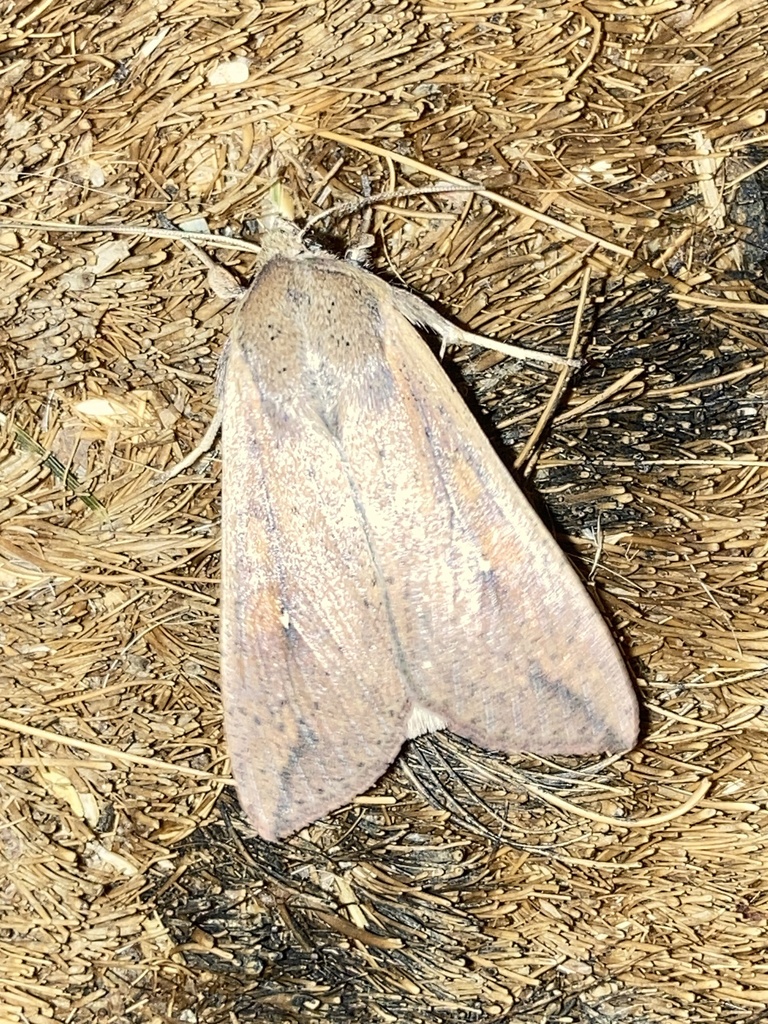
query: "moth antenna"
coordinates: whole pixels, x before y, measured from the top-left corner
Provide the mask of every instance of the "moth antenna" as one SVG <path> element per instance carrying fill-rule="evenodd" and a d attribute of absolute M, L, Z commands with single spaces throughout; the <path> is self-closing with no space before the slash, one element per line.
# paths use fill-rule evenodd
<path fill-rule="evenodd" d="M 304 231 L 310 231 L 316 223 L 333 216 L 338 217 L 356 213 L 365 208 L 381 202 L 386 202 L 402 198 L 410 198 L 428 194 L 451 192 L 475 192 L 482 191 L 482 186 L 469 184 L 438 183 L 434 185 L 419 187 L 403 187 L 369 195 L 364 195 L 353 200 L 336 204 L 328 209 L 318 212 L 306 220 Z"/>

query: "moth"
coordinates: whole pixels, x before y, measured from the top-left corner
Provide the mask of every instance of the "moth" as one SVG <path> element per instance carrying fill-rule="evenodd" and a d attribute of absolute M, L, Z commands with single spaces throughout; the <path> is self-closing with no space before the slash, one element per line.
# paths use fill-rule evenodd
<path fill-rule="evenodd" d="M 633 687 L 615 642 L 577 575 L 512 478 L 412 322 L 436 321 L 429 307 L 361 268 L 328 256 L 302 254 L 270 258 L 244 294 L 220 368 L 219 397 L 222 467 L 221 679 L 227 740 L 240 802 L 253 827 L 268 841 L 286 836 L 346 803 L 373 785 L 396 757 L 404 741 L 430 729 L 448 728 L 486 748 L 545 755 L 626 751 L 637 741 L 638 709 Z"/>

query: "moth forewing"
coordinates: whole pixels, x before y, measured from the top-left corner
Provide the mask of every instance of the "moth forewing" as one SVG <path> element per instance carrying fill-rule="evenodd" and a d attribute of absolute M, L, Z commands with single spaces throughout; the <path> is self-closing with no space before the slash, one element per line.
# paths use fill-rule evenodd
<path fill-rule="evenodd" d="M 365 473 L 362 452 L 358 477 L 372 526 L 387 521 L 394 479 L 417 497 L 424 516 L 414 523 L 408 514 L 399 515 L 394 537 L 376 533 L 375 544 L 387 580 L 394 624 L 410 670 L 409 691 L 416 701 L 445 719 L 449 727 L 484 746 L 506 750 L 564 754 L 626 750 L 635 743 L 638 725 L 637 703 L 627 671 L 612 636 L 571 565 L 506 470 L 472 415 L 428 348 L 396 310 L 377 280 L 384 349 L 395 387 L 381 423 L 369 418 L 370 435 L 387 437 L 386 456 L 380 474 Z"/>
<path fill-rule="evenodd" d="M 317 337 L 328 331 L 318 321 L 317 296 L 299 287 L 280 260 L 268 265 L 253 285 L 238 316 L 228 352 L 223 385 L 222 459 L 223 463 L 221 647 L 226 734 L 241 801 L 253 825 L 267 839 L 287 834 L 343 803 L 375 782 L 400 749 L 411 708 L 400 673 L 401 658 L 390 628 L 385 585 L 374 562 L 352 482 L 346 473 L 343 450 L 329 424 L 337 415 L 339 373 L 334 360 L 315 350 Z M 295 303 L 292 318 L 280 314 L 287 301 Z M 349 374 L 362 370 L 349 352 Z M 361 346 L 362 363 L 368 362 L 367 348 Z"/>
<path fill-rule="evenodd" d="M 390 764 L 408 734 L 442 723 L 480 744 L 511 752 L 582 753 L 628 749 L 637 735 L 637 705 L 629 678 L 611 635 L 572 568 L 507 472 L 432 353 L 397 307 L 396 291 L 366 272 L 328 257 L 276 258 L 269 262 L 251 286 L 237 315 L 223 370 L 223 475 L 221 647 L 226 730 L 235 778 L 245 811 L 262 836 L 272 839 L 289 834 L 369 788 Z"/>

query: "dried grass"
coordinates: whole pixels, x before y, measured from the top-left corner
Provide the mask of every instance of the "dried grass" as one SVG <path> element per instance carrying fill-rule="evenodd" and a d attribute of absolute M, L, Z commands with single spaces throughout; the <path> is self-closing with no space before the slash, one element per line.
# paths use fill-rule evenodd
<path fill-rule="evenodd" d="M 215 405 L 212 379 L 231 311 L 207 292 L 201 271 L 185 250 L 165 240 L 0 228 L 3 432 L 0 441 L 0 733 L 2 886 L 0 900 L 0 1019 L 15 1022 L 169 1020 L 315 1020 L 756 1020 L 768 1007 L 766 966 L 768 742 L 763 681 L 768 659 L 768 548 L 764 256 L 767 3 L 619 5 L 453 3 L 265 3 L 81 5 L 65 2 L 9 10 L 0 40 L 0 204 L 6 218 L 126 223 L 203 216 L 212 230 L 241 232 L 279 178 L 295 198 L 300 217 L 359 194 L 366 175 L 376 191 L 456 177 L 485 189 L 389 200 L 375 212 L 379 268 L 419 289 L 470 327 L 516 343 L 564 351 L 587 267 L 591 292 L 581 327 L 590 361 L 563 396 L 542 440 L 524 463 L 534 496 L 593 581 L 641 680 L 648 727 L 640 749 L 606 766 L 506 760 L 442 736 L 414 743 L 373 794 L 289 843 L 274 847 L 247 838 L 228 797 L 207 817 L 226 780 L 217 683 L 218 467 L 214 459 L 166 485 L 157 478 L 201 437 Z M 456 368 L 488 424 L 515 454 L 523 449 L 554 386 L 552 371 L 513 364 L 494 353 L 457 352 Z M 352 237 L 358 217 L 332 224 L 336 238 Z M 253 256 L 225 256 L 247 277 Z"/>

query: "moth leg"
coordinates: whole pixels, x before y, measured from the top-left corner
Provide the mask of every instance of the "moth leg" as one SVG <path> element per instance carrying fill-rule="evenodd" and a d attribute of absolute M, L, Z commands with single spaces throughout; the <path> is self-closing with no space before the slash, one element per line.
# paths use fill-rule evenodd
<path fill-rule="evenodd" d="M 435 311 L 427 302 L 412 293 L 392 288 L 391 293 L 392 301 L 401 314 L 405 316 L 412 324 L 428 328 L 441 338 L 441 358 L 448 345 L 476 345 L 499 352 L 522 360 L 539 362 L 551 365 L 579 368 L 582 364 L 582 360 L 507 344 L 460 328 Z"/>
<path fill-rule="evenodd" d="M 201 441 L 189 454 L 171 469 L 162 474 L 162 481 L 166 482 L 181 473 L 195 463 L 200 457 L 211 449 L 220 430 L 222 421 L 222 407 L 218 406 L 213 419 Z"/>
<path fill-rule="evenodd" d="M 178 238 L 203 264 L 207 269 L 207 277 L 209 286 L 216 296 L 224 301 L 238 300 L 242 299 L 247 289 L 241 285 L 229 271 L 216 262 L 197 245 L 190 240 L 183 237 L 183 231 Z"/>
<path fill-rule="evenodd" d="M 207 277 L 209 286 L 216 296 L 226 301 L 242 299 L 247 289 L 242 286 L 228 270 L 217 263 L 197 245 L 184 237 L 182 232 L 178 239 L 200 260 L 207 269 Z M 220 430 L 222 419 L 222 409 L 218 407 L 213 419 L 201 441 L 189 454 L 170 470 L 161 475 L 163 482 L 170 480 L 195 463 L 200 457 L 211 449 Z M 223 371 L 220 364 L 218 375 L 220 380 Z"/>

